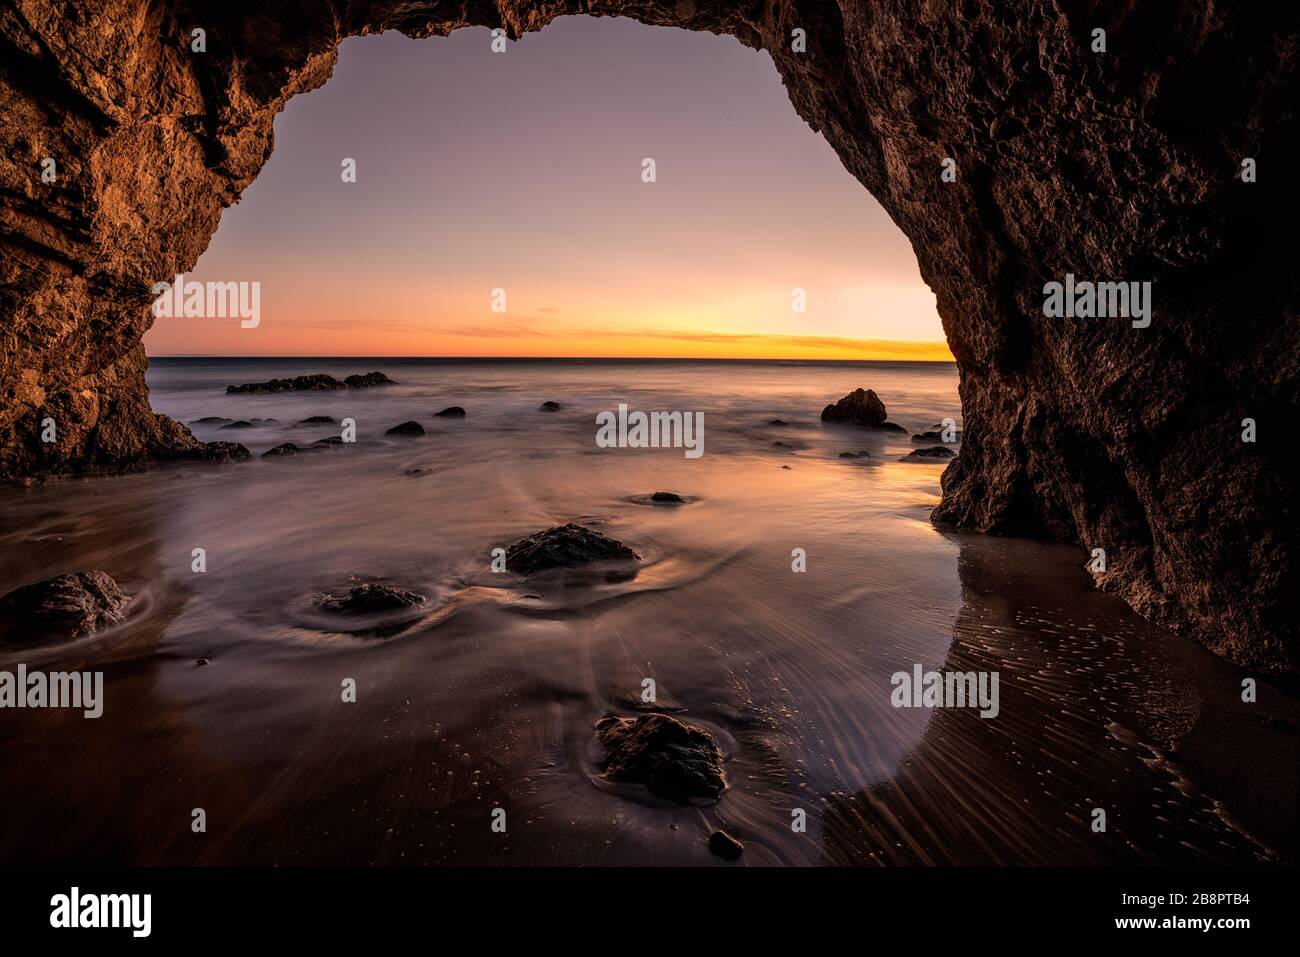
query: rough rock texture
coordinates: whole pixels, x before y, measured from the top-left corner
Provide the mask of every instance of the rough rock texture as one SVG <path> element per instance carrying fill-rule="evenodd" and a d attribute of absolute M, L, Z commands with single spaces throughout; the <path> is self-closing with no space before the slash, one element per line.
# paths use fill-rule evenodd
<path fill-rule="evenodd" d="M 685 803 L 693 798 L 717 798 L 726 789 L 722 771 L 722 756 L 711 735 L 703 729 L 663 714 L 651 713 L 632 718 L 607 717 L 596 723 L 597 738 L 606 752 L 605 776 L 612 780 L 644 784 L 655 795 Z"/>
<path fill-rule="evenodd" d="M 101 571 L 83 571 L 59 576 L 19 588 L 0 598 L 0 644 L 24 645 L 82 638 L 125 619 L 124 610 L 129 600 L 111 576 Z"/>
<path fill-rule="evenodd" d="M 511 545 L 506 552 L 506 567 L 511 572 L 526 575 L 554 568 L 568 568 L 599 561 L 624 561 L 640 559 L 636 552 L 619 541 L 575 523 L 570 523 L 537 533 Z"/>
<path fill-rule="evenodd" d="M 821 420 L 825 422 L 854 425 L 871 428 L 884 424 L 887 417 L 886 407 L 874 391 L 859 388 L 844 397 L 837 402 L 826 406 L 821 414 Z"/>
<path fill-rule="evenodd" d="M 272 120 L 288 99 L 327 80 L 342 37 L 394 28 L 419 37 L 470 25 L 501 26 L 512 37 L 568 13 L 623 14 L 653 24 L 724 33 L 771 54 L 797 112 L 822 135 L 911 240 L 961 370 L 964 452 L 947 470 L 936 520 L 998 533 L 1043 535 L 1107 551 L 1109 570 L 1100 581 L 1140 610 L 1251 668 L 1295 672 L 1299 655 L 1288 597 L 1297 591 L 1296 473 L 1285 451 L 1297 410 L 1300 275 L 1288 237 L 1300 212 L 1300 188 L 1288 165 L 1297 139 L 1297 52 L 1300 5 L 1239 0 L 1104 4 L 1087 0 L 838 0 L 780 0 L 771 4 L 673 0 L 483 0 L 454 4 L 429 0 L 278 0 L 13 0 L 0 8 L 0 478 L 137 465 L 195 448 L 187 429 L 149 409 L 140 337 L 150 324 L 151 285 L 193 267 L 228 207 L 256 176 L 272 150 Z M 1042 286 L 1070 272 L 1082 278 L 1154 282 L 1154 319 L 1145 330 L 1121 320 L 1043 319 Z M 189 51 L 192 26 L 207 29 L 207 53 Z M 58 443 L 39 441 L 44 417 L 59 422 Z M 1258 160 L 1258 183 L 1240 180 L 1242 158 Z M 1258 422 L 1259 442 L 1241 443 L 1242 418 Z M 42 158 L 58 161 L 58 181 L 41 182 Z M 1108 53 L 1091 51 L 1093 29 L 1106 29 Z M 807 31 L 807 52 L 791 50 L 790 30 Z M 940 178 L 943 158 L 954 158 L 955 182 Z"/>
<path fill-rule="evenodd" d="M 324 610 L 344 614 L 371 614 L 413 607 L 424 603 L 424 596 L 401 588 L 375 583 L 364 583 L 351 588 L 346 596 L 325 596 L 318 605 Z"/>

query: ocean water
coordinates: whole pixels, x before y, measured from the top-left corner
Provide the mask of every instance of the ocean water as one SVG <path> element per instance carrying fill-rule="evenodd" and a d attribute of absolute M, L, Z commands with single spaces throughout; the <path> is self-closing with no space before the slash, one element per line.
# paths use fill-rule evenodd
<path fill-rule="evenodd" d="M 1006 864 L 1260 862 L 1279 854 L 1268 830 L 1248 826 L 1179 760 L 1208 725 L 1245 727 L 1211 689 L 1232 678 L 1228 667 L 1094 590 L 1077 548 L 940 530 L 930 523 L 943 465 L 898 462 L 918 442 L 818 421 L 821 408 L 857 387 L 873 388 L 909 434 L 961 414 L 952 364 L 194 359 L 153 360 L 149 375 L 153 407 L 186 423 L 207 416 L 277 420 L 251 429 L 192 426 L 198 438 L 242 441 L 255 455 L 248 464 L 170 467 L 123 477 L 62 480 L 0 492 L 0 592 L 68 570 L 103 568 L 133 597 L 126 623 L 71 646 L 0 652 L 0 668 L 94 668 L 106 672 L 105 716 L 93 722 L 60 710 L 10 712 L 0 726 L 0 776 L 8 811 L 0 822 L 0 860 L 110 863 L 723 864 L 706 850 L 708 834 L 721 826 L 746 843 L 742 864 Z M 668 711 L 713 733 L 724 755 L 728 791 L 717 802 L 678 806 L 602 776 L 594 722 L 646 710 Z M 628 543 L 643 559 L 630 581 L 527 579 L 491 571 L 492 552 L 536 531 L 575 520 Z M 619 407 L 704 413 L 704 455 L 689 459 L 681 449 L 597 448 L 596 414 Z M 1000 713 L 891 707 L 891 675 L 914 668 L 998 672 Z M 315 606 L 358 581 L 383 581 L 427 596 L 418 612 L 346 621 Z M 399 384 L 375 389 L 258 395 L 225 394 L 226 385 L 315 372 L 342 376 L 379 370 Z M 356 443 L 278 460 L 257 457 L 271 446 L 338 435 L 338 426 L 294 424 L 317 414 L 356 420 Z M 384 430 L 409 418 L 423 423 L 425 436 L 387 436 Z M 655 490 L 688 496 L 685 507 L 648 504 Z M 208 832 L 191 832 L 192 809 L 206 810 Z M 1107 833 L 1090 828 L 1096 807 L 1109 812 Z M 506 834 L 490 829 L 495 807 L 507 811 Z M 452 404 L 467 409 L 464 420 L 433 417 Z M 206 550 L 206 572 L 192 571 L 192 549 Z M 641 699 L 646 678 L 656 685 L 653 707 Z M 791 570 L 794 550 L 806 554 L 806 572 Z"/>

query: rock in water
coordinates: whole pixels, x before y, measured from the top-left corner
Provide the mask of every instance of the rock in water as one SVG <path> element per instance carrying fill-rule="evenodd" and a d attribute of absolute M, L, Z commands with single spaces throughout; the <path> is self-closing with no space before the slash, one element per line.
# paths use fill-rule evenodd
<path fill-rule="evenodd" d="M 451 406 L 434 414 L 438 417 L 466 417 L 466 412 L 464 408 L 457 406 Z"/>
<path fill-rule="evenodd" d="M 914 450 L 898 461 L 905 462 L 929 462 L 942 461 L 953 458 L 955 453 L 946 447 L 938 446 L 936 447 Z"/>
<path fill-rule="evenodd" d="M 709 850 L 715 855 L 730 861 L 738 860 L 745 848 L 741 842 L 724 831 L 718 830 L 711 834 L 708 843 Z"/>
<path fill-rule="evenodd" d="M 553 568 L 572 567 L 603 560 L 638 560 L 640 556 L 621 542 L 575 523 L 569 523 L 537 533 L 510 546 L 506 553 L 507 570 L 518 574 L 527 575 Z"/>
<path fill-rule="evenodd" d="M 221 430 L 229 430 L 248 429 L 256 427 L 251 422 L 243 420 L 236 420 L 238 421 L 233 421 L 221 427 Z"/>
<path fill-rule="evenodd" d="M 687 499 L 676 493 L 664 491 L 657 491 L 651 495 L 651 502 L 659 504 L 687 504 Z"/>
<path fill-rule="evenodd" d="M 312 449 L 302 448 L 293 443 L 284 443 L 268 450 L 261 454 L 261 458 L 276 458 L 289 456 L 304 452 L 310 451 Z"/>
<path fill-rule="evenodd" d="M 227 386 L 227 393 L 262 393 L 292 391 L 319 391 L 349 388 L 361 388 L 395 383 L 381 372 L 373 372 L 362 375 L 351 375 L 341 382 L 332 376 L 325 374 L 304 375 L 290 378 L 268 380 L 267 382 Z"/>
<path fill-rule="evenodd" d="M 422 604 L 425 600 L 424 596 L 413 592 L 391 586 L 374 583 L 366 583 L 352 587 L 347 596 L 325 596 L 319 605 L 323 610 L 346 614 L 366 614 L 397 610 Z"/>
<path fill-rule="evenodd" d="M 338 422 L 334 417 L 323 415 L 314 415 L 294 423 L 299 426 L 305 425 L 328 424 L 338 424 Z"/>
<path fill-rule="evenodd" d="M 0 644 L 27 644 L 81 638 L 124 620 L 128 599 L 111 576 L 101 571 L 83 571 L 55 577 L 17 589 L 0 599 Z"/>
<path fill-rule="evenodd" d="M 610 780 L 643 784 L 655 795 L 683 803 L 693 798 L 717 798 L 726 789 L 721 767 L 722 756 L 711 735 L 702 729 L 661 713 L 650 713 L 631 718 L 607 717 L 596 723 L 597 738 L 606 751 L 605 776 Z"/>
<path fill-rule="evenodd" d="M 386 430 L 386 434 L 393 435 L 425 435 L 425 429 L 418 422 L 412 421 L 407 421 Z"/>
<path fill-rule="evenodd" d="M 344 386 L 350 388 L 363 388 L 384 385 L 397 384 L 381 372 L 376 371 L 368 373 L 348 375 L 343 382 Z"/>
<path fill-rule="evenodd" d="M 821 415 L 821 420 L 825 422 L 849 424 L 871 428 L 878 427 L 885 423 L 887 416 L 885 405 L 873 391 L 859 388 L 835 403 L 825 407 Z"/>
<path fill-rule="evenodd" d="M 563 407 L 557 402 L 548 400 L 548 401 L 543 402 L 539 408 L 539 411 L 546 412 L 559 412 Z"/>
<path fill-rule="evenodd" d="M 196 425 L 203 426 L 223 425 L 232 422 L 229 418 L 217 416 L 207 416 L 192 421 L 188 424 L 192 426 Z"/>
<path fill-rule="evenodd" d="M 199 443 L 186 449 L 177 456 L 178 460 L 211 463 L 224 463 L 248 461 L 251 457 L 251 453 L 246 447 L 238 443 L 222 441 Z"/>

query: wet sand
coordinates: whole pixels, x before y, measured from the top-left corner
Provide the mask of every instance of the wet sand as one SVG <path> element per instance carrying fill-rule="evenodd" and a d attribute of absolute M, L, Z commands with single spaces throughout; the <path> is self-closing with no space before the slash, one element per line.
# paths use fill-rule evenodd
<path fill-rule="evenodd" d="M 290 424 L 311 414 L 356 415 L 362 432 L 357 445 L 290 460 L 53 483 L 0 495 L 0 591 L 74 568 L 103 567 L 134 597 L 127 623 L 73 646 L 0 654 L 0 667 L 104 669 L 105 717 L 49 710 L 0 712 L 0 780 L 7 793 L 0 856 L 6 863 L 727 865 L 706 849 L 708 833 L 721 826 L 746 843 L 742 864 L 954 864 L 1265 863 L 1295 860 L 1297 701 L 1262 681 L 1258 705 L 1240 704 L 1238 671 L 1094 590 L 1076 548 L 942 531 L 928 523 L 943 465 L 897 463 L 910 439 L 819 425 L 819 408 L 860 384 L 878 389 L 894 418 L 916 432 L 958 411 L 952 367 L 697 366 L 428 367 L 303 362 L 289 371 L 173 366 L 155 386 L 154 406 L 180 416 L 277 417 L 282 425 L 236 435 L 255 450 L 325 435 Z M 605 714 L 636 714 L 645 677 L 657 682 L 656 706 L 712 732 L 724 754 L 728 789 L 719 802 L 682 807 L 603 778 L 592 726 Z M 633 580 L 571 588 L 491 573 L 490 550 L 564 521 L 580 521 L 631 544 L 645 559 Z M 704 410 L 707 454 L 692 462 L 676 450 L 595 449 L 594 414 L 622 400 L 640 408 Z M 891 673 L 923 667 L 999 672 L 1002 703 L 996 720 L 969 711 L 891 708 Z M 312 596 L 345 588 L 353 576 L 382 580 L 429 596 L 419 614 L 352 627 L 313 609 Z M 404 384 L 364 395 L 224 396 L 224 384 L 309 372 L 366 372 L 378 367 Z M 425 437 L 384 436 L 383 429 L 412 417 L 426 425 Z M 694 499 L 676 508 L 645 503 L 659 489 Z M 190 572 L 190 548 L 207 548 L 208 572 Z M 463 422 L 431 417 L 449 404 L 469 410 Z M 791 549 L 807 549 L 808 572 L 791 572 Z M 207 811 L 208 833 L 191 833 L 191 810 Z M 507 833 L 490 830 L 492 808 L 507 809 Z M 340 701 L 340 682 L 356 679 L 357 703 Z M 1089 827 L 1096 807 L 1107 809 L 1107 833 Z M 807 811 L 807 833 L 790 829 L 794 809 Z M 842 450 L 871 450 L 869 460 L 839 460 Z M 561 413 L 536 413 L 547 398 L 563 403 Z"/>

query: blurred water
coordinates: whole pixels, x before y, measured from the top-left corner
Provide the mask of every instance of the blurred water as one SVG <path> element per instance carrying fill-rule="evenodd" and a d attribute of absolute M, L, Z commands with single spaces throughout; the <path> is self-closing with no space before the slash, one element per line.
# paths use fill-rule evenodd
<path fill-rule="evenodd" d="M 1166 755 L 1199 721 L 1212 661 L 1093 590 L 1074 548 L 941 533 L 928 522 L 943 465 L 901 463 L 911 437 L 820 424 L 820 408 L 856 387 L 874 388 L 909 433 L 960 415 L 955 366 L 918 364 L 154 359 L 150 372 L 153 407 L 186 423 L 205 416 L 278 421 L 252 430 L 193 426 L 199 438 L 240 440 L 254 452 L 339 433 L 337 427 L 294 425 L 313 414 L 357 420 L 357 443 L 296 457 L 51 484 L 0 493 L 0 592 L 71 569 L 103 568 L 134 598 L 128 623 L 75 646 L 0 655 L 0 665 L 106 669 L 106 717 L 91 723 L 57 712 L 10 712 L 0 737 L 1 780 L 13 810 L 0 825 L 0 859 L 218 863 L 718 863 L 704 848 L 709 830 L 723 825 L 747 842 L 746 863 L 1252 861 L 1268 857 Z M 728 793 L 715 805 L 681 808 L 601 779 L 592 726 L 601 716 L 636 712 L 645 677 L 657 681 L 658 704 L 713 732 L 727 758 Z M 633 580 L 576 587 L 491 573 L 491 549 L 572 520 L 626 541 L 645 559 Z M 891 673 L 947 664 L 1002 671 L 1001 717 L 890 707 Z M 597 449 L 595 415 L 623 402 L 633 409 L 704 412 L 706 454 L 689 460 L 678 450 Z M 384 580 L 428 597 L 418 615 L 342 624 L 313 605 L 356 580 Z M 226 385 L 315 372 L 343 375 L 383 370 L 400 384 L 368 390 L 260 395 L 225 394 Z M 1119 832 L 1110 840 L 1090 832 L 1088 811 L 1099 800 L 1117 812 Z M 686 507 L 651 507 L 642 497 L 662 489 L 691 497 Z M 214 824 L 207 836 L 189 833 L 190 809 L 204 806 Z M 384 429 L 411 418 L 424 424 L 424 437 L 385 436 Z M 508 808 L 508 836 L 490 833 L 489 811 Z M 207 573 L 191 572 L 192 548 L 207 549 Z M 795 808 L 808 811 L 807 834 L 789 828 Z M 451 404 L 468 410 L 463 421 L 432 416 Z M 357 681 L 357 703 L 340 701 L 341 682 Z M 794 548 L 807 551 L 807 573 L 791 572 Z"/>

